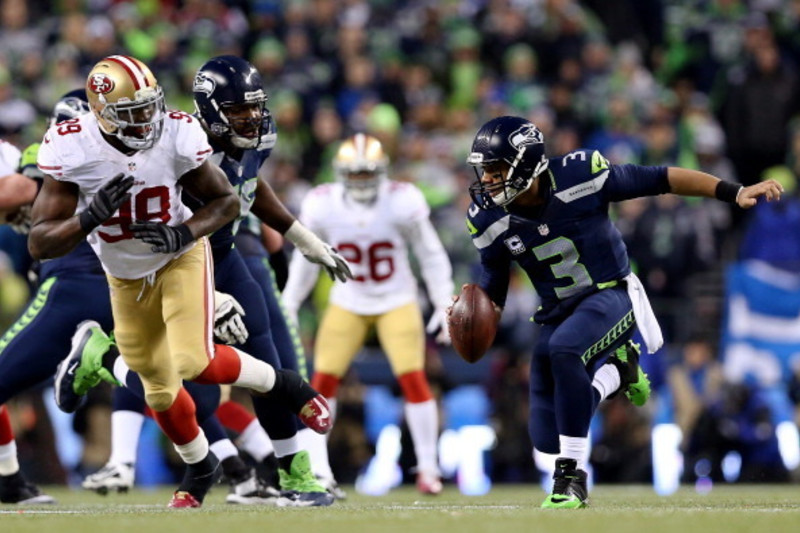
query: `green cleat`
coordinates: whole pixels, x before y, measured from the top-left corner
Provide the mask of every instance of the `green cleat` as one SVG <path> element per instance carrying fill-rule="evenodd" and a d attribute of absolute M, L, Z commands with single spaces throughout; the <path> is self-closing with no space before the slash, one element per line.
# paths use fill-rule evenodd
<path fill-rule="evenodd" d="M 556 468 L 553 475 L 554 483 L 552 492 L 544 501 L 540 507 L 547 509 L 575 509 L 588 507 L 587 473 L 577 467 L 575 459 L 559 458 L 556 461 Z"/>
<path fill-rule="evenodd" d="M 317 506 L 329 506 L 334 502 L 334 498 L 312 473 L 309 455 L 307 451 L 300 451 L 293 457 L 289 471 L 278 468 L 279 482 L 282 497 L 279 505 L 300 507 Z"/>
<path fill-rule="evenodd" d="M 635 406 L 641 407 L 647 402 L 651 394 L 651 388 L 649 378 L 639 365 L 640 345 L 630 340 L 617 349 L 613 355 L 609 358 L 609 362 L 615 365 L 619 372 L 621 380 L 620 389 L 631 402 Z"/>
<path fill-rule="evenodd" d="M 103 381 L 117 385 L 121 385 L 109 371 L 102 366 L 103 356 L 111 349 L 117 350 L 114 343 L 103 331 L 101 327 L 97 322 L 89 320 L 80 323 L 72 339 L 72 347 L 70 353 L 59 365 L 55 378 L 55 391 L 56 403 L 61 410 L 70 413 L 76 411 L 82 404 L 88 391 Z"/>

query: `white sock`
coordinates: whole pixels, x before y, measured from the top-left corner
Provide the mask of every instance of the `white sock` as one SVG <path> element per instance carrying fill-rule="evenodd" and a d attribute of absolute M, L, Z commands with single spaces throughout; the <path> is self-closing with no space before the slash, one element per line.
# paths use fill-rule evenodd
<path fill-rule="evenodd" d="M 14 474 L 19 471 L 19 465 L 17 455 L 17 448 L 15 440 L 11 440 L 8 444 L 0 445 L 0 476 L 8 476 Z"/>
<path fill-rule="evenodd" d="M 254 419 L 239 436 L 236 440 L 238 447 L 247 453 L 258 462 L 262 461 L 270 454 L 274 451 L 273 445 L 266 432 L 260 424 L 258 419 Z"/>
<path fill-rule="evenodd" d="M 120 355 L 114 360 L 113 371 L 113 375 L 123 386 L 127 386 L 127 376 L 129 371 L 129 368 Z"/>
<path fill-rule="evenodd" d="M 145 419 L 144 415 L 134 411 L 121 410 L 117 411 L 113 411 L 111 417 L 111 454 L 109 460 L 110 463 L 119 464 L 135 464 L 137 456 L 137 449 L 142 427 Z"/>
<path fill-rule="evenodd" d="M 209 454 L 209 443 L 204 433 L 201 429 L 197 437 L 188 443 L 182 445 L 174 444 L 175 449 L 182 459 L 187 464 L 195 464 L 203 460 Z"/>
<path fill-rule="evenodd" d="M 298 453 L 301 449 L 299 441 L 296 435 L 287 439 L 276 439 L 271 441 L 274 448 L 275 457 L 279 458 Z"/>
<path fill-rule="evenodd" d="M 240 358 L 241 364 L 240 374 L 236 381 L 233 385 L 251 389 L 262 393 L 270 391 L 274 386 L 276 378 L 274 368 L 270 365 L 253 357 L 246 353 L 234 348 Z"/>
<path fill-rule="evenodd" d="M 592 385 L 600 393 L 600 401 L 604 400 L 610 395 L 617 391 L 621 385 L 621 380 L 619 372 L 615 365 L 609 363 L 603 365 L 598 369 L 593 378 Z"/>
<path fill-rule="evenodd" d="M 310 458 L 312 471 L 316 477 L 326 480 L 333 480 L 334 478 L 329 462 L 327 443 L 327 435 L 322 435 L 317 433 L 309 428 L 299 430 L 297 435 L 301 448 L 308 451 Z"/>
<path fill-rule="evenodd" d="M 220 462 L 230 457 L 238 455 L 238 450 L 229 439 L 225 438 L 210 444 L 209 449 L 218 458 Z"/>
<path fill-rule="evenodd" d="M 438 475 L 439 471 L 437 456 L 437 446 L 439 429 L 438 422 L 438 409 L 435 399 L 417 403 L 411 403 L 405 402 L 404 409 L 406 421 L 410 431 L 417 459 L 417 466 L 418 470 Z"/>
<path fill-rule="evenodd" d="M 560 447 L 559 457 L 568 458 L 576 460 L 578 469 L 586 470 L 586 459 L 588 448 L 588 437 L 572 437 L 563 435 L 559 435 Z"/>

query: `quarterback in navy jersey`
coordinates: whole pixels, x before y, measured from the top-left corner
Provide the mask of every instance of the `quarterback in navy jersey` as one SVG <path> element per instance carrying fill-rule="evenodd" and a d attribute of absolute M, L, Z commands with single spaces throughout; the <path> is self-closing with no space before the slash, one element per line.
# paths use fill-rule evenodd
<path fill-rule="evenodd" d="M 480 256 L 482 271 L 479 283 L 495 304 L 499 316 L 506 299 L 510 268 L 515 261 L 527 274 L 543 302 L 533 319 L 542 327 L 531 361 L 529 433 L 535 450 L 557 456 L 552 492 L 541 505 L 547 508 L 580 508 L 589 502 L 585 468 L 590 420 L 599 402 L 620 390 L 636 405 L 643 405 L 649 396 L 649 381 L 638 365 L 638 347 L 628 340 L 637 327 L 652 354 L 664 341 L 640 281 L 632 273 L 624 242 L 608 216 L 609 202 L 666 193 L 717 198 L 749 209 L 763 196 L 767 201 L 779 199 L 783 189 L 774 179 L 744 188 L 698 171 L 673 167 L 649 167 L 633 165 L 611 165 L 598 150 L 577 150 L 560 157 L 546 158 L 542 133 L 533 123 L 518 117 L 503 116 L 490 120 L 477 131 L 467 162 L 476 169 L 477 180 L 469 187 L 472 199 L 466 224 Z"/>

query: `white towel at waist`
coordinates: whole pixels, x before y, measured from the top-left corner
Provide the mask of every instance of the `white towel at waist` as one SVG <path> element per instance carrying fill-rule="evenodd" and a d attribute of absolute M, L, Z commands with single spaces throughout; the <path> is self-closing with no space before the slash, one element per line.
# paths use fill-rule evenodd
<path fill-rule="evenodd" d="M 661 329 L 651 307 L 650 303 L 643 286 L 638 277 L 633 272 L 624 278 L 627 283 L 627 291 L 632 303 L 633 313 L 639 330 L 650 354 L 654 353 L 663 346 L 664 341 Z"/>

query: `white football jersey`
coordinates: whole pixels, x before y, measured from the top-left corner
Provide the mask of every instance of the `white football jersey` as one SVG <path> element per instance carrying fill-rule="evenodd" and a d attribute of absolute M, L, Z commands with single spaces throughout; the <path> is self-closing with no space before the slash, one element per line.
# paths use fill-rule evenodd
<path fill-rule="evenodd" d="M 20 162 L 21 152 L 13 145 L 5 141 L 0 140 L 0 179 L 5 176 L 16 173 Z"/>
<path fill-rule="evenodd" d="M 340 252 L 350 265 L 354 278 L 345 283 L 335 282 L 330 295 L 330 302 L 357 314 L 368 315 L 380 314 L 416 300 L 418 295 L 417 282 L 411 270 L 408 254 L 407 230 L 422 219 L 428 220 L 429 208 L 421 192 L 414 184 L 392 181 L 381 182 L 376 202 L 369 204 L 356 202 L 346 197 L 343 185 L 339 183 L 326 184 L 313 188 L 304 199 L 300 217 L 301 222 Z M 292 299 L 293 283 L 291 271 L 285 295 Z M 299 302 L 305 298 L 306 294 L 299 294 Z M 306 259 L 297 257 L 298 262 L 305 263 Z"/>
<path fill-rule="evenodd" d="M 87 239 L 109 274 L 120 279 L 140 279 L 156 271 L 189 249 L 193 243 L 174 254 L 153 253 L 150 245 L 133 237 L 127 226 L 134 220 L 152 220 L 174 226 L 182 223 L 191 216 L 191 211 L 181 200 L 182 187 L 177 182 L 185 173 L 201 165 L 212 153 L 205 133 L 197 120 L 186 113 L 178 111 L 167 111 L 162 134 L 153 148 L 126 155 L 113 148 L 102 136 L 95 116 L 91 113 L 54 125 L 46 132 L 39 151 L 37 163 L 41 171 L 57 180 L 76 183 L 80 190 L 76 213 L 87 208 L 97 191 L 110 179 L 121 172 L 135 177 L 129 202 L 122 205 L 115 215 L 90 233 Z"/>

